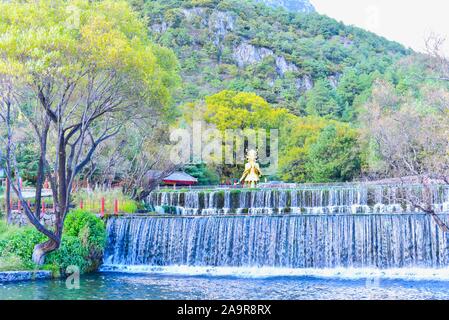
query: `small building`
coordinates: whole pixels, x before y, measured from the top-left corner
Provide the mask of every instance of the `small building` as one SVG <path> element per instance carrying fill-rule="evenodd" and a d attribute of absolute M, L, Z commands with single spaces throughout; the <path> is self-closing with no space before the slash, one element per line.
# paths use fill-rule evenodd
<path fill-rule="evenodd" d="M 149 187 L 151 185 L 156 186 L 160 184 L 175 186 L 189 186 L 197 184 L 198 180 L 192 176 L 186 173 L 181 171 L 177 171 L 170 173 L 164 174 L 164 172 L 157 170 L 150 170 L 147 174 L 147 180 L 146 182 Z"/>
<path fill-rule="evenodd" d="M 196 184 L 198 180 L 192 176 L 184 172 L 179 171 L 173 173 L 162 179 L 162 181 L 164 184 L 176 186 L 188 186 Z"/>

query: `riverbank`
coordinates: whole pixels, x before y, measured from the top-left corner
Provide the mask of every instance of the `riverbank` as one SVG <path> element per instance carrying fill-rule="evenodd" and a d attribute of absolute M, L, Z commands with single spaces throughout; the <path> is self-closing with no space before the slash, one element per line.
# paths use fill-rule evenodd
<path fill-rule="evenodd" d="M 104 222 L 93 214 L 89 212 L 81 210 L 77 210 L 70 212 L 65 221 L 64 230 L 59 249 L 47 255 L 43 266 L 38 266 L 32 262 L 33 249 L 37 244 L 42 243 L 48 239 L 45 236 L 37 231 L 34 227 L 28 226 L 19 227 L 12 225 L 7 225 L 4 221 L 0 221 L 0 272 L 17 272 L 5 274 L 5 279 L 12 279 L 16 278 L 24 280 L 31 280 L 37 278 L 57 277 L 73 273 L 75 269 L 80 273 L 87 273 L 96 271 L 102 262 L 104 247 L 105 246 L 106 234 Z M 38 272 L 35 270 L 43 270 Z"/>
<path fill-rule="evenodd" d="M 22 281 L 41 280 L 49 280 L 53 278 L 53 274 L 51 271 L 43 270 L 40 270 L 36 271 L 6 271 L 0 272 L 0 283 L 18 282 Z"/>

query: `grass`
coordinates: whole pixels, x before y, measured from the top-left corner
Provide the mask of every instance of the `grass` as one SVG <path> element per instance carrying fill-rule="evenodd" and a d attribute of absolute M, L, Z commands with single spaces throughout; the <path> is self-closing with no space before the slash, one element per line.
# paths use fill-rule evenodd
<path fill-rule="evenodd" d="M 5 256 L 0 256 L 0 272 L 7 271 L 12 271 L 25 270 L 30 269 L 21 261 L 23 260 L 19 257 L 14 255 L 9 255 Z"/>
<path fill-rule="evenodd" d="M 20 232 L 21 228 L 17 226 L 12 225 L 8 225 L 1 216 L 0 225 L 0 271 L 9 271 L 28 270 L 32 269 L 31 266 L 25 264 L 19 256 L 9 253 L 2 252 L 4 248 L 2 246 L 6 245 L 11 237 Z"/>
<path fill-rule="evenodd" d="M 135 213 L 139 208 L 139 204 L 122 193 L 120 189 L 113 189 L 108 191 L 100 191 L 98 190 L 89 192 L 85 191 L 80 191 L 74 195 L 74 203 L 76 207 L 79 207 L 82 199 L 84 209 L 91 212 L 98 213 L 101 211 L 101 199 L 104 198 L 105 200 L 105 213 L 109 214 L 114 212 L 114 201 L 118 199 L 118 206 L 119 212 L 124 213 Z"/>
<path fill-rule="evenodd" d="M 0 221 L 0 242 L 1 240 L 5 240 L 7 239 L 14 234 L 16 234 L 20 229 L 20 227 L 12 225 L 8 225 L 3 219 L 1 220 Z"/>

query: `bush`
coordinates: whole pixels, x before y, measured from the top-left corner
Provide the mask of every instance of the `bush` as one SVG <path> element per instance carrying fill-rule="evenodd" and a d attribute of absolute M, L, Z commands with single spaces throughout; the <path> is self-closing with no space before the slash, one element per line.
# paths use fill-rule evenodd
<path fill-rule="evenodd" d="M 77 237 L 72 236 L 64 235 L 60 247 L 57 251 L 53 252 L 46 257 L 47 268 L 57 270 L 63 274 L 68 267 L 73 265 L 78 267 L 82 273 L 89 271 L 89 266 L 90 264 L 87 260 L 89 249 L 83 245 L 81 240 Z"/>
<path fill-rule="evenodd" d="M 7 265 L 11 265 L 10 261 L 17 261 L 12 265 L 20 265 L 21 269 L 32 269 L 36 266 L 32 261 L 32 254 L 34 246 L 39 243 L 45 241 L 46 237 L 33 228 L 29 227 L 25 227 L 21 228 L 13 226 L 7 226 L 5 222 L 1 221 L 0 224 L 0 256 L 2 259 L 3 269 L 5 269 Z M 19 259 L 21 263 L 16 263 Z"/>
<path fill-rule="evenodd" d="M 46 258 L 46 264 L 43 268 L 63 273 L 69 265 L 77 265 L 82 273 L 94 271 L 98 268 L 101 263 L 106 239 L 106 230 L 103 222 L 93 214 L 87 211 L 81 210 L 70 211 L 67 217 L 64 226 L 64 231 L 60 248 L 56 251 L 49 254 Z M 37 267 L 32 261 L 32 255 L 34 246 L 47 240 L 45 236 L 32 227 L 18 227 L 6 225 L 4 221 L 0 221 L 0 270 L 25 270 L 34 269 Z"/>
<path fill-rule="evenodd" d="M 101 219 L 98 218 L 93 214 L 85 210 L 78 209 L 72 211 L 68 214 L 64 224 L 64 235 L 70 236 L 77 237 L 81 240 L 83 245 L 87 247 L 87 246 L 99 248 L 103 248 L 105 244 L 106 238 L 106 233 L 104 224 Z"/>
<path fill-rule="evenodd" d="M 82 273 L 95 271 L 98 268 L 102 261 L 103 252 L 106 240 L 106 230 L 103 222 L 93 214 L 85 210 L 80 209 L 72 211 L 68 214 L 64 224 L 64 232 L 60 249 L 50 254 L 47 258 L 46 262 L 51 265 L 58 267 L 62 273 L 69 265 L 77 265 Z"/>

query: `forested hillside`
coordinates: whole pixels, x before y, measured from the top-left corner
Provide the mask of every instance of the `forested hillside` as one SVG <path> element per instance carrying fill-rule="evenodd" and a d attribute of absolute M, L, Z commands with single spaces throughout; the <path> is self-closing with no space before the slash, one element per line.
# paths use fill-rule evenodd
<path fill-rule="evenodd" d="M 152 38 L 158 43 L 174 50 L 180 60 L 183 83 L 181 91 L 177 96 L 178 101 L 184 103 L 227 89 L 238 91 L 255 92 L 274 106 L 283 107 L 298 115 L 313 115 L 348 121 L 353 120 L 355 106 L 366 98 L 373 81 L 398 59 L 410 53 L 403 46 L 361 29 L 345 25 L 325 16 L 315 13 L 295 13 L 251 1 L 231 0 L 188 0 L 144 1 L 134 0 L 133 4 L 147 19 Z"/>
<path fill-rule="evenodd" d="M 313 12 L 316 10 L 315 9 L 309 0 L 255 0 L 256 2 L 265 4 L 266 5 L 275 8 L 282 8 L 292 12 Z"/>

